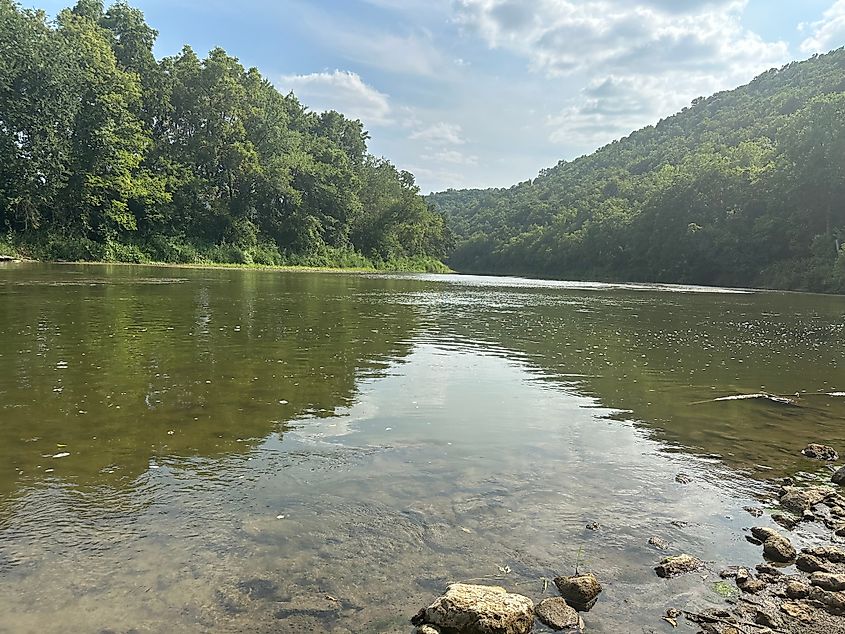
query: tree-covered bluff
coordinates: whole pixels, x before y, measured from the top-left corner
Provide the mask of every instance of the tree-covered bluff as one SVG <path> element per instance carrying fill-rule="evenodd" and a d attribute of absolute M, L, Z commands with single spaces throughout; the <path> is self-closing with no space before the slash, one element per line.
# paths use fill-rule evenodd
<path fill-rule="evenodd" d="M 588 155 L 541 172 L 538 177 L 507 189 L 447 191 L 431 195 L 429 200 L 446 215 L 459 243 L 448 263 L 460 271 L 528 275 L 559 278 L 646 281 L 768 287 L 845 293 L 845 85 L 845 50 L 841 49 L 764 73 L 744 87 L 695 100 L 689 108 Z"/>
<path fill-rule="evenodd" d="M 175 56 L 157 60 L 152 51 L 158 33 L 145 23 L 142 12 L 121 1 L 106 9 L 101 0 L 82 0 L 50 21 L 43 11 L 25 10 L 11 0 L 0 0 L 0 248 L 43 259 L 188 262 L 200 261 L 438 269 L 452 242 L 442 215 L 427 204 L 410 174 L 367 152 L 368 135 L 361 122 L 332 111 L 319 114 L 309 111 L 293 94 L 283 95 L 255 69 L 246 69 L 219 47 L 202 59 L 188 47 Z"/>

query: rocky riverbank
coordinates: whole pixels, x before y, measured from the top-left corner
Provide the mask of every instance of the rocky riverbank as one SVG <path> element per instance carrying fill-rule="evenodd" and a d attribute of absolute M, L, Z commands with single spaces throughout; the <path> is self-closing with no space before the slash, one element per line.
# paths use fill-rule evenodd
<path fill-rule="evenodd" d="M 732 565 L 718 572 L 725 605 L 703 611 L 688 610 L 681 603 L 663 616 L 664 626 L 707 634 L 845 634 L 845 550 L 838 545 L 845 542 L 845 497 L 841 488 L 845 483 L 845 466 L 834 473 L 829 484 L 800 485 L 791 479 L 782 480 L 768 516 L 774 526 L 763 526 L 766 512 L 756 507 L 745 508 L 759 525 L 751 526 L 744 538 L 761 547 L 761 562 L 753 568 Z M 418 634 L 526 634 L 535 628 L 535 620 L 554 631 L 576 634 L 588 631 L 589 623 L 582 618 L 597 602 L 603 589 L 596 574 L 588 573 L 554 579 L 560 596 L 544 598 L 538 603 L 526 596 L 510 593 L 502 587 L 454 584 L 431 605 L 421 610 L 412 620 Z M 693 555 L 680 553 L 663 558 L 654 568 L 656 575 L 667 579 L 703 571 L 709 565 Z M 805 456 L 827 462 L 838 460 L 837 451 L 821 445 L 810 445 L 802 452 Z M 666 542 L 653 536 L 648 543 L 658 549 Z M 657 623 L 653 632 L 662 630 Z M 792 542 L 800 542 L 800 551 Z"/>

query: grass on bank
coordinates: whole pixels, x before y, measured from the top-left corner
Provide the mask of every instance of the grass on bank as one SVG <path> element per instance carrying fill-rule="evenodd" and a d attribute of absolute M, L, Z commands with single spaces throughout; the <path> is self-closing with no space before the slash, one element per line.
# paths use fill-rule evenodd
<path fill-rule="evenodd" d="M 35 242 L 16 243 L 9 238 L 0 238 L 0 255 L 43 261 L 64 262 L 90 262 L 208 267 L 258 268 L 362 271 L 450 273 L 450 269 L 439 260 L 426 256 L 390 258 L 386 260 L 369 258 L 351 248 L 325 247 L 309 254 L 291 254 L 280 251 L 275 245 L 259 243 L 247 246 L 233 244 L 211 245 L 197 245 L 167 238 L 158 238 L 143 244 L 129 244 L 112 241 L 102 243 L 83 238 L 70 239 L 52 236 Z"/>

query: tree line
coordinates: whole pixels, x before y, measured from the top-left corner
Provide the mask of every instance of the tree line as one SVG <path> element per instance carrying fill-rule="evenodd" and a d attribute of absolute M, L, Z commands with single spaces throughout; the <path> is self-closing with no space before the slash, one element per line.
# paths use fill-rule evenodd
<path fill-rule="evenodd" d="M 152 50 L 158 33 L 147 24 L 141 12 L 122 1 L 105 8 L 101 0 L 81 0 L 51 21 L 43 11 L 24 9 L 11 0 L 0 0 L 0 242 L 21 252 L 45 259 L 192 262 L 199 261 L 356 266 L 370 265 L 437 269 L 453 242 L 443 216 L 423 199 L 412 175 L 367 151 L 368 134 L 361 123 L 334 112 L 312 113 L 292 94 L 282 94 L 254 68 L 247 69 L 219 47 L 202 59 L 187 45 L 178 55 L 157 60 Z"/>
<path fill-rule="evenodd" d="M 679 113 L 585 156 L 542 171 L 538 177 L 507 189 L 451 190 L 433 195 L 428 199 L 446 214 L 459 244 L 448 261 L 453 268 L 469 272 L 531 275 L 551 278 L 666 282 L 766 287 L 845 293 L 845 49 L 765 72 L 746 86 L 699 99 Z"/>

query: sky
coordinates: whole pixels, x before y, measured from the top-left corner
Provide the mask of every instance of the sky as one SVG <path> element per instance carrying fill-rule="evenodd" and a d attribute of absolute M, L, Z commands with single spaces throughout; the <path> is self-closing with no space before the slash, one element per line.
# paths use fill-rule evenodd
<path fill-rule="evenodd" d="M 160 57 L 176 54 L 186 43 L 202 54 L 219 45 L 249 68 L 255 66 L 283 92 L 293 91 L 311 110 L 334 109 L 361 120 L 371 135 L 370 151 L 415 174 L 423 193 L 451 188 L 506 187 L 534 177 L 540 170 L 577 157 L 681 110 L 695 98 L 743 85 L 765 70 L 845 45 L 845 0 L 237 0 L 130 0 L 160 33 L 155 52 Z M 21 5 L 45 9 L 52 15 L 73 1 L 31 0 Z"/>

